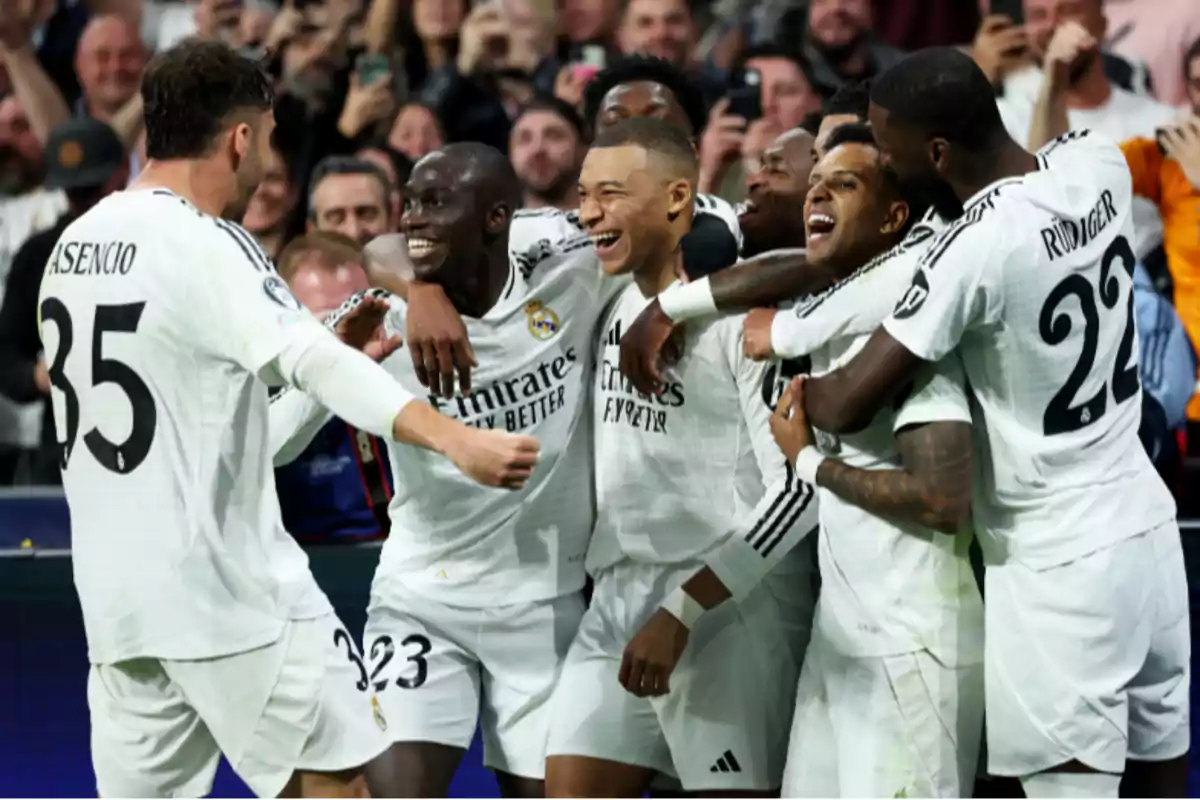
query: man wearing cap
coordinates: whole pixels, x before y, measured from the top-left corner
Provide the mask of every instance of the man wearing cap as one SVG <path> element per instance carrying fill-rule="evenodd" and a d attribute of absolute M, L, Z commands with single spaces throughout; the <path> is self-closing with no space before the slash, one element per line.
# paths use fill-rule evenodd
<path fill-rule="evenodd" d="M 60 236 L 69 223 L 126 182 L 128 165 L 123 145 L 109 126 L 92 118 L 80 117 L 63 122 L 51 131 L 45 149 L 45 187 L 63 190 L 68 200 L 68 210 L 53 227 L 29 238 L 16 253 L 11 265 L 0 311 L 0 393 L 18 403 L 30 403 L 41 399 L 44 404 L 41 444 L 32 461 L 30 482 L 36 484 L 59 484 L 58 447 L 52 422 L 49 370 L 42 354 L 37 321 L 37 302 L 44 269 Z"/>

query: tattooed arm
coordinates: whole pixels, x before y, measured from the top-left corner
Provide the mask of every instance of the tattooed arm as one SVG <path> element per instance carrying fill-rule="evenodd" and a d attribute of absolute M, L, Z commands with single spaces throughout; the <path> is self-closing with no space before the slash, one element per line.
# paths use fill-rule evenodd
<path fill-rule="evenodd" d="M 970 513 L 972 444 L 970 423 L 956 421 L 940 421 L 909 426 L 896 433 L 903 467 L 896 469 L 863 469 L 852 467 L 832 458 L 825 459 L 817 469 L 817 483 L 848 502 L 878 516 L 903 522 L 914 523 L 953 535 L 964 528 Z"/>

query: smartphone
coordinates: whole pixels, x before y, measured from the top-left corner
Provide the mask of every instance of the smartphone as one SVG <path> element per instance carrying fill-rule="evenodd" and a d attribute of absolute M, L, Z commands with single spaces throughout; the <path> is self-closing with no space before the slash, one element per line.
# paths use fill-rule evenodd
<path fill-rule="evenodd" d="M 360 83 L 364 86 L 372 84 L 390 72 L 390 65 L 387 56 L 382 54 L 363 53 L 356 58 L 355 69 L 359 76 Z"/>
<path fill-rule="evenodd" d="M 572 71 L 577 78 L 585 82 L 589 81 L 605 68 L 607 60 L 607 52 L 603 46 L 595 44 L 575 45 L 571 51 L 569 60 L 572 65 Z"/>
<path fill-rule="evenodd" d="M 756 69 L 746 69 L 739 80 L 728 93 L 729 105 L 728 114 L 741 117 L 749 122 L 762 118 L 762 82 L 761 75 Z"/>

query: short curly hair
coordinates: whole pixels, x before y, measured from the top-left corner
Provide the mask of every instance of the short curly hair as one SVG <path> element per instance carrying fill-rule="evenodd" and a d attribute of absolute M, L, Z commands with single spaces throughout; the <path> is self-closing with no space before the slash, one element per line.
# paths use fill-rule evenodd
<path fill-rule="evenodd" d="M 691 130 L 687 132 L 690 137 L 698 136 L 704 128 L 707 121 L 707 107 L 702 91 L 684 72 L 667 61 L 649 56 L 633 55 L 623 57 L 600 72 L 589 83 L 585 91 L 584 104 L 587 123 L 596 131 L 599 114 L 605 97 L 613 88 L 623 84 L 641 82 L 657 83 L 672 93 L 688 120 Z"/>

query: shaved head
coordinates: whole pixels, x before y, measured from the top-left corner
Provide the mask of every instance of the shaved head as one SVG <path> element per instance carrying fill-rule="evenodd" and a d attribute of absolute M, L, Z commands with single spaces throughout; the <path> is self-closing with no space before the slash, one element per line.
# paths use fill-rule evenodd
<path fill-rule="evenodd" d="M 521 208 L 522 200 L 519 180 L 508 158 L 496 148 L 477 142 L 462 142 L 448 145 L 437 151 L 452 167 L 458 174 L 461 183 L 472 186 L 481 195 L 480 200 L 486 203 L 506 205 L 510 212 Z"/>

